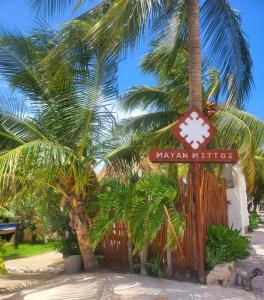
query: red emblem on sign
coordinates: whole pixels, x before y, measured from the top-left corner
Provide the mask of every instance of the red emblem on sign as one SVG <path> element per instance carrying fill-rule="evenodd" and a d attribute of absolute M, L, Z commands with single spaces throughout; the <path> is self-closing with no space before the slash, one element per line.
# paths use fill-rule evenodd
<path fill-rule="evenodd" d="M 234 150 L 204 150 L 205 146 L 216 136 L 216 129 L 204 115 L 198 110 L 192 107 L 184 116 L 180 118 L 176 125 L 172 129 L 173 135 L 185 146 L 186 150 L 170 149 L 152 149 L 149 155 L 150 161 L 157 163 L 185 163 L 189 162 L 194 163 L 208 163 L 212 162 L 219 163 L 233 163 L 238 161 L 238 152 Z"/>
<path fill-rule="evenodd" d="M 192 109 L 187 112 L 184 116 L 180 118 L 176 125 L 172 128 L 172 132 L 176 139 L 180 141 L 185 147 L 191 149 L 196 150 L 205 146 L 215 137 L 216 133 L 216 129 L 203 114 L 193 107 Z"/>

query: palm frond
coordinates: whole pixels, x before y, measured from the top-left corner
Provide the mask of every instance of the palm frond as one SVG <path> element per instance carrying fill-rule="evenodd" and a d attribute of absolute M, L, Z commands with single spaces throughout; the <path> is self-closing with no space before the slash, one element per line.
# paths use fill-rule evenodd
<path fill-rule="evenodd" d="M 163 111 L 177 107 L 177 103 L 174 103 L 170 93 L 160 87 L 143 87 L 139 86 L 133 88 L 121 98 L 120 103 L 121 107 L 126 111 L 131 111 L 135 109 L 150 110 L 148 111 L 157 110 L 161 110 Z"/>
<path fill-rule="evenodd" d="M 206 98 L 209 100 L 214 100 L 214 103 L 218 104 L 218 99 L 220 94 L 221 88 L 221 76 L 217 69 L 209 69 L 208 72 L 208 79 L 206 83 L 207 86 L 206 91 Z"/>
<path fill-rule="evenodd" d="M 75 157 L 71 150 L 54 143 L 46 141 L 36 140 L 24 144 L 6 152 L 0 155 L 0 180 L 2 188 L 15 183 L 17 175 L 20 179 L 24 177 L 25 182 L 29 178 L 37 178 L 41 177 L 48 181 L 55 176 L 57 176 L 59 170 L 63 168 L 69 168 Z"/>
<path fill-rule="evenodd" d="M 246 177 L 249 190 L 252 189 L 255 177 L 255 173 L 254 158 L 256 152 L 259 147 L 262 147 L 264 140 L 264 124 L 259 120 L 255 117 L 246 112 L 236 109 L 232 109 L 228 108 L 219 111 L 216 115 L 213 120 L 216 127 L 218 131 L 218 136 L 222 137 L 220 139 L 221 147 L 229 149 L 236 149 L 239 151 L 240 161 L 240 165 Z"/>
<path fill-rule="evenodd" d="M 145 243 L 153 241 L 163 226 L 167 226 L 166 222 L 167 218 L 164 210 L 164 206 L 169 207 L 173 216 L 179 215 L 175 209 L 175 205 L 178 197 L 178 187 L 175 181 L 163 175 L 154 173 L 145 176 L 135 185 L 136 195 L 132 204 L 131 219 L 132 236 L 134 237 L 135 243 L 135 251 L 139 251 L 143 248 Z M 180 228 L 182 225 L 182 219 L 178 217 L 178 224 L 174 219 L 175 232 L 180 233 Z"/>
<path fill-rule="evenodd" d="M 177 7 L 177 1 L 169 1 L 169 7 L 167 1 L 163 0 L 115 0 L 101 20 L 99 20 L 92 30 L 86 36 L 93 39 L 100 43 L 100 47 L 104 52 L 119 51 L 123 52 L 130 47 L 135 46 L 137 42 L 147 30 L 149 26 L 161 21 L 173 7 Z"/>
<path fill-rule="evenodd" d="M 125 133 L 145 134 L 151 133 L 156 131 L 167 126 L 176 121 L 177 117 L 177 116 L 176 112 L 172 111 L 174 112 L 166 111 L 168 112 L 157 112 L 147 113 L 143 115 L 123 120 L 119 125 Z"/>
<path fill-rule="evenodd" d="M 125 170 L 129 168 L 136 162 L 140 159 L 140 145 L 137 143 L 132 143 L 134 142 L 123 145 L 118 145 L 113 149 L 106 154 L 103 158 L 106 163 L 112 166 L 116 169 Z"/>
<path fill-rule="evenodd" d="M 36 139 L 46 139 L 45 133 L 40 128 L 36 121 L 29 117 L 30 112 L 22 101 L 18 101 L 17 99 L 7 96 L 3 95 L 0 98 L 0 134 L 1 138 L 0 147 L 0 152 L 4 152 L 15 147 Z"/>
<path fill-rule="evenodd" d="M 232 9 L 229 2 L 226 0 L 206 0 L 201 9 L 202 26 L 204 37 L 204 47 L 207 52 L 209 63 L 212 67 L 216 67 L 221 72 L 221 81 L 223 89 L 223 92 L 228 94 L 228 103 L 235 104 L 241 107 L 248 98 L 253 84 L 252 67 L 252 60 L 250 54 L 250 50 L 244 34 L 241 28 L 241 20 L 238 12 Z"/>
<path fill-rule="evenodd" d="M 88 237 L 91 244 L 93 248 L 97 248 L 96 247 L 106 234 L 110 232 L 113 228 L 114 223 L 119 221 L 129 222 L 129 217 L 128 215 L 130 206 L 131 206 L 133 195 L 132 189 L 130 187 L 123 183 L 114 179 L 107 179 L 102 184 L 102 191 L 97 194 L 98 210 L 99 211 L 96 217 L 94 218 L 92 226 L 89 231 Z"/>
<path fill-rule="evenodd" d="M 31 36 L 25 37 L 18 33 L 9 31 L 2 32 L 2 41 L 0 37 L 0 51 L 3 55 L 1 60 L 0 54 L 0 71 L 7 80 L 29 98 L 30 105 L 34 108 L 34 120 L 23 121 L 24 127 L 31 127 L 36 130 L 38 122 L 47 131 L 50 138 L 71 147 L 78 147 L 87 149 L 88 139 L 92 140 L 89 147 L 105 139 L 104 135 L 114 121 L 110 106 L 114 100 L 117 94 L 116 79 L 117 65 L 115 56 L 101 57 L 96 49 L 86 42 L 79 41 L 80 47 L 61 50 L 57 53 L 56 59 L 47 59 L 48 54 L 52 52 L 55 47 L 56 36 L 50 29 L 45 26 L 35 30 Z M 2 129 L 2 135 L 8 136 L 13 121 L 13 127 L 16 132 L 16 140 L 20 139 L 28 141 L 33 136 L 22 136 L 22 129 L 17 127 L 22 125 L 22 121 L 18 122 L 13 116 L 6 113 L 2 120 L 2 126 L 7 127 L 7 130 Z M 4 55 L 7 48 L 14 55 L 15 59 Z M 64 61 L 58 64 L 59 57 Z M 93 135 L 87 134 L 90 129 Z"/>
<path fill-rule="evenodd" d="M 256 149 L 260 149 L 263 147 L 264 141 L 264 125 L 263 121 L 262 121 L 255 116 L 245 111 L 237 109 L 232 108 L 228 108 L 228 111 L 245 123 L 254 136 L 254 142 Z"/>
<path fill-rule="evenodd" d="M 167 221 L 169 224 L 171 221 L 171 227 L 170 224 L 167 225 L 168 229 L 167 230 L 167 243 L 166 247 L 170 249 L 174 249 L 180 246 L 179 243 L 179 239 L 180 241 L 183 237 L 185 231 L 185 227 L 186 221 L 182 215 L 178 211 L 174 209 L 173 211 L 172 209 L 168 212 L 170 220 Z"/>
<path fill-rule="evenodd" d="M 14 214 L 13 214 L 7 209 L 1 206 L 0 207 L 0 217 L 3 218 L 10 218 L 10 219 L 14 218 Z"/>
<path fill-rule="evenodd" d="M 171 14 L 160 25 L 160 21 L 158 25 L 159 30 L 158 37 L 151 43 L 154 51 L 152 51 L 145 56 L 141 64 L 142 69 L 146 72 L 150 71 L 158 74 L 162 83 L 162 77 L 167 79 L 174 70 L 179 67 L 179 59 L 181 60 L 188 59 L 188 54 L 186 51 L 184 52 L 181 50 L 187 48 L 187 44 L 186 39 L 187 35 L 186 24 L 186 0 L 179 0 L 177 3 L 177 8 L 173 10 Z M 188 63 L 183 64 L 185 68 L 185 70 L 188 69 Z M 177 72 L 180 74 L 184 74 L 184 72 Z"/>
<path fill-rule="evenodd" d="M 53 103 L 43 110 L 41 114 L 43 120 L 48 128 L 48 131 L 53 133 L 57 141 L 77 150 L 80 155 L 85 155 L 88 149 L 101 144 L 107 140 L 111 134 L 112 127 L 115 123 L 115 119 L 112 110 L 113 103 L 117 95 L 116 79 L 116 65 L 114 57 L 101 59 L 94 57 L 90 63 L 90 69 L 85 84 L 79 85 L 77 80 L 77 91 L 64 96 L 60 95 L 53 98 Z M 58 116 L 58 110 L 60 113 Z"/>
<path fill-rule="evenodd" d="M 45 95 L 46 91 L 46 84 L 42 79 L 39 72 L 36 71 L 36 67 L 37 57 L 39 58 L 44 55 L 47 50 L 42 48 L 43 53 L 39 47 L 35 44 L 33 40 L 25 37 L 20 33 L 16 31 L 11 31 L 4 27 L 0 27 L 0 71 L 2 75 L 9 83 L 13 88 L 21 89 L 30 96 L 39 97 Z"/>
<path fill-rule="evenodd" d="M 84 35 L 90 26 L 86 23 L 81 21 L 74 21 L 53 36 L 51 40 L 59 41 L 57 45 L 49 50 L 48 54 L 38 61 L 38 65 L 41 70 L 45 71 L 45 76 L 49 78 L 49 90 L 61 93 L 63 91 L 71 92 L 77 88 L 83 88 L 89 75 L 90 70 L 92 70 L 97 59 L 97 49 L 88 41 L 84 40 Z"/>
<path fill-rule="evenodd" d="M 98 18 L 103 16 L 107 11 L 113 2 L 115 0 L 103 0 L 96 6 L 90 10 L 77 17 L 76 19 L 81 20 L 94 19 L 98 19 Z"/>
<path fill-rule="evenodd" d="M 89 0 L 30 0 L 33 9 L 37 11 L 37 14 L 42 14 L 45 16 L 51 16 L 57 13 L 59 13 L 63 11 L 69 6 L 70 6 L 74 5 L 73 10 L 74 11 L 78 10 L 79 8 L 85 4 Z"/>

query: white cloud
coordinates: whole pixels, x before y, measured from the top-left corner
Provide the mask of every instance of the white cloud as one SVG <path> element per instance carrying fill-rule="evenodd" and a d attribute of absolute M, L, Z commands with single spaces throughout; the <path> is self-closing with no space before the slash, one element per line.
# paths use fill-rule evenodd
<path fill-rule="evenodd" d="M 125 112 L 122 110 L 118 110 L 117 112 L 118 120 L 126 119 L 131 117 L 135 117 L 146 114 L 146 111 L 138 109 L 133 110 L 132 112 L 128 113 L 129 112 Z"/>
<path fill-rule="evenodd" d="M 148 112 L 142 109 L 135 109 L 131 112 L 126 112 L 120 108 L 121 107 L 117 104 L 114 105 L 114 106 L 116 114 L 117 114 L 117 120 L 121 121 L 121 120 L 133 117 L 135 117 L 146 114 Z"/>

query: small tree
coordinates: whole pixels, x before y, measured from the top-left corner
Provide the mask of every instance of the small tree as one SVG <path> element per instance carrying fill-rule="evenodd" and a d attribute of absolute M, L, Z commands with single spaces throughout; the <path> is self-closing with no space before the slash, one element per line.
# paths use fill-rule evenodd
<path fill-rule="evenodd" d="M 154 240 L 160 230 L 165 226 L 167 234 L 167 242 L 166 246 L 167 252 L 167 274 L 169 277 L 172 273 L 171 258 L 171 250 L 178 246 L 178 242 L 182 237 L 184 232 L 185 224 L 183 216 L 177 211 L 176 206 L 179 189 L 175 181 L 168 178 L 167 176 L 159 174 L 146 174 L 132 186 L 113 180 L 109 180 L 105 181 L 103 190 L 98 193 L 99 212 L 94 221 L 93 225 L 89 234 L 89 238 L 94 249 L 104 236 L 111 231 L 115 222 L 121 221 L 125 223 L 128 229 L 129 240 L 132 239 L 134 246 L 134 253 L 140 253 L 141 267 L 141 274 L 147 274 L 146 268 L 149 244 Z M 128 245 L 131 247 L 131 241 Z M 131 249 L 127 248 L 130 253 Z"/>
<path fill-rule="evenodd" d="M 96 265 L 96 259 L 86 239 L 87 231 L 90 224 L 90 218 L 87 213 L 87 207 L 92 199 L 98 184 L 94 169 L 96 160 L 101 158 L 108 145 L 104 148 L 113 124 L 115 120 L 109 107 L 116 96 L 116 61 L 114 57 L 102 57 L 96 47 L 88 41 L 80 41 L 79 46 L 74 49 L 67 47 L 58 53 L 55 59 L 48 63 L 46 59 L 50 52 L 55 49 L 58 43 L 54 31 L 48 27 L 36 29 L 30 36 L 26 36 L 6 30 L 0 32 L 0 73 L 10 84 L 16 90 L 26 98 L 30 108 L 10 98 L 1 98 L 0 107 L 0 176 L 1 188 L 10 188 L 14 194 L 18 188 L 39 190 L 52 188 L 61 194 L 60 204 L 68 210 L 72 230 L 76 232 L 85 270 L 93 270 Z M 59 64 L 60 59 L 65 62 Z"/>

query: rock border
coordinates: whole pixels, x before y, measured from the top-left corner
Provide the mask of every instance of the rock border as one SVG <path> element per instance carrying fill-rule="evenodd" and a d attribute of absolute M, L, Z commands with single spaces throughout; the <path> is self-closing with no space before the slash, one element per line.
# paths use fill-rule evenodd
<path fill-rule="evenodd" d="M 218 285 L 224 287 L 226 287 L 228 284 L 232 275 L 232 271 L 234 270 L 235 266 L 235 262 L 231 262 L 227 263 L 224 263 L 217 265 L 210 271 L 206 277 L 206 284 L 209 285 Z"/>
<path fill-rule="evenodd" d="M 55 267 L 37 268 L 32 268 L 14 267 L 7 267 L 7 271 L 9 272 L 16 273 L 29 273 L 34 274 L 47 273 L 51 273 L 56 274 L 61 273 L 64 271 L 64 267 Z"/>

